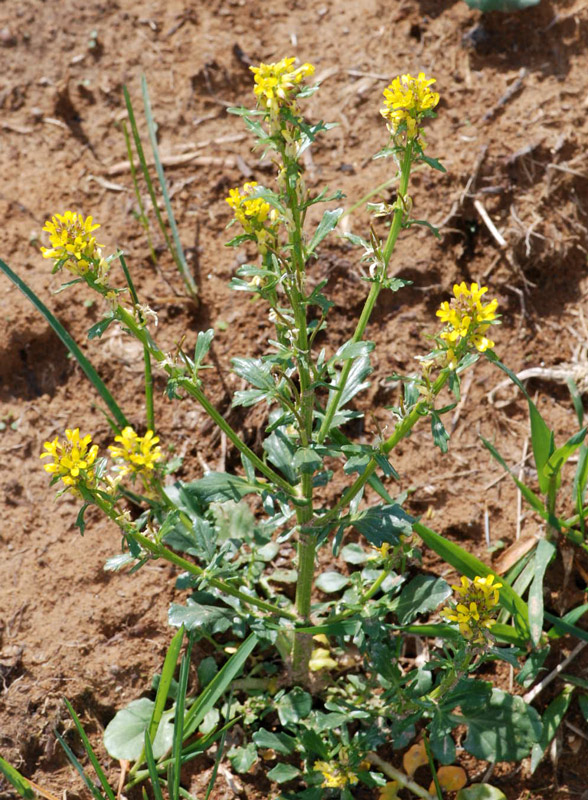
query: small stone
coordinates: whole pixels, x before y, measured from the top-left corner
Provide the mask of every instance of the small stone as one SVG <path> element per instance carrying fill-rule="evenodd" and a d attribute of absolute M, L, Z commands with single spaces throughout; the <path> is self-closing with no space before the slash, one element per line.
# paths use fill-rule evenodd
<path fill-rule="evenodd" d="M 17 45 L 17 40 L 15 36 L 14 37 L 9 28 L 5 27 L 0 30 L 0 47 L 13 47 Z"/>

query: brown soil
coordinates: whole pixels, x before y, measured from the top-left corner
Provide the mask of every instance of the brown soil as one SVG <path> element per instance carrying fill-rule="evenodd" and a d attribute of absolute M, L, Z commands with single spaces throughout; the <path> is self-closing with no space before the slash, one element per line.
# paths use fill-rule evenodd
<path fill-rule="evenodd" d="M 142 299 L 159 313 L 158 341 L 168 350 L 186 334 L 188 348 L 199 330 L 215 327 L 215 364 L 206 389 L 225 413 L 237 382 L 229 372 L 230 356 L 262 352 L 270 329 L 263 310 L 225 287 L 241 254 L 224 248 L 228 188 L 251 177 L 262 180 L 268 172 L 226 106 L 251 103 L 251 75 L 246 65 L 294 54 L 315 64 L 323 89 L 307 103 L 308 116 L 340 123 L 320 140 L 306 166 L 308 184 L 343 189 L 350 205 L 390 175 L 370 156 L 384 144 L 385 130 L 378 112 L 382 90 L 393 75 L 422 69 L 438 78 L 439 117 L 428 126 L 428 152 L 443 159 L 448 175 L 424 171 L 415 175 L 412 193 L 418 216 L 442 226 L 440 243 L 425 231 L 403 236 L 395 256 L 395 271 L 415 284 L 398 294 L 384 293 L 368 334 L 378 345 L 368 403 L 382 427 L 393 423 L 383 407 L 395 403 L 397 391 L 384 381 L 393 371 L 410 371 L 436 327 L 434 311 L 456 280 L 488 282 L 505 318 L 496 333 L 497 351 L 512 368 L 568 366 L 585 378 L 588 219 L 587 119 L 588 13 L 583 0 L 549 1 L 522 13 L 480 16 L 459 0 L 287 0 L 209 0 L 199 3 L 127 0 L 83 3 L 6 0 L 0 7 L 0 211 L 0 256 L 32 286 L 84 348 L 131 420 L 142 423 L 141 354 L 115 333 L 88 344 L 84 332 L 103 312 L 76 289 L 54 296 L 60 283 L 38 253 L 45 218 L 72 207 L 99 220 L 106 249 L 125 248 Z M 0 753 L 24 773 L 51 791 L 82 798 L 81 783 L 55 742 L 53 728 L 72 728 L 61 698 L 70 698 L 95 742 L 116 710 L 145 691 L 161 664 L 170 636 L 165 613 L 174 591 L 174 571 L 155 563 L 132 576 L 104 572 L 103 563 L 120 545 L 116 529 L 93 514 L 83 539 L 73 527 L 78 507 L 72 497 L 57 502 L 37 458 L 43 442 L 70 426 L 93 432 L 96 442 L 107 444 L 108 428 L 89 383 L 31 304 L 2 277 L 0 352 L 0 498 L 3 522 L 0 534 Z M 409 509 L 429 515 L 431 526 L 490 561 L 483 536 L 487 511 L 492 542 L 514 542 L 517 513 L 516 492 L 478 442 L 480 434 L 493 441 L 509 463 L 518 463 L 529 428 L 525 402 L 508 388 L 491 405 L 486 395 L 502 378 L 483 361 L 471 374 L 447 455 L 432 454 L 430 432 L 425 425 L 400 447 L 395 463 L 405 488 L 413 488 Z M 191 310 L 171 261 L 163 254 L 160 273 L 152 268 L 145 239 L 137 223 L 130 173 L 114 166 L 125 161 L 122 85 L 126 83 L 139 109 L 142 72 L 147 76 L 163 154 L 197 153 L 197 159 L 167 171 L 182 240 L 201 293 L 200 309 Z M 575 702 L 567 718 L 580 732 L 562 726 L 558 755 L 529 777 L 528 766 L 501 765 L 492 779 L 511 800 L 581 797 L 588 782 L 585 723 Z M 219 443 L 201 410 L 188 402 L 171 404 L 158 391 L 157 408 L 161 436 L 185 458 L 181 477 L 199 477 L 205 465 L 219 467 Z M 330 346 L 336 347 L 351 330 L 366 291 L 358 269 L 357 252 L 334 242 L 312 268 L 312 280 L 327 278 L 335 306 L 330 321 Z M 562 382 L 546 377 L 527 384 L 560 440 L 578 429 L 568 392 Z M 585 582 L 576 568 L 564 588 L 558 564 L 549 575 L 548 607 L 560 613 L 583 601 Z M 254 447 L 261 418 L 253 411 L 230 416 Z M 481 202 L 508 243 L 501 249 L 473 205 L 474 197 Z M 245 797 L 267 797 L 268 785 L 249 775 L 243 782 Z M 353 231 L 364 234 L 367 216 L 358 211 L 345 220 Z M 522 535 L 535 532 L 538 521 L 523 509 Z M 222 771 L 213 797 L 233 796 Z M 556 645 L 549 663 L 554 666 L 575 643 Z M 365 436 L 377 433 L 373 414 L 366 415 Z M 483 773 L 484 765 L 466 762 L 471 779 Z M 569 669 L 583 676 L 588 660 L 579 658 Z M 557 693 L 556 684 L 537 701 L 540 709 Z M 202 758 L 200 781 L 208 778 L 212 762 Z M 508 671 L 494 676 L 500 686 L 508 683 Z M 12 796 L 0 779 L 0 797 Z M 229 449 L 226 468 L 238 463 Z M 427 566 L 447 569 L 431 557 Z"/>

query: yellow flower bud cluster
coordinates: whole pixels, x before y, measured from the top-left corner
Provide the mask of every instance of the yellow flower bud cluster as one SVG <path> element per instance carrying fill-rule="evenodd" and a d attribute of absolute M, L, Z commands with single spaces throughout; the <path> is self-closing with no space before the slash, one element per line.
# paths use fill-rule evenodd
<path fill-rule="evenodd" d="M 455 608 L 445 607 L 440 613 L 449 621 L 458 623 L 461 634 L 467 639 L 477 644 L 484 644 L 488 642 L 487 631 L 494 625 L 496 620 L 492 616 L 499 601 L 499 589 L 503 587 L 501 583 L 494 583 L 494 575 L 489 575 L 485 577 L 476 576 L 473 581 L 462 575 L 460 587 L 453 584 L 452 588 L 461 598 Z"/>
<path fill-rule="evenodd" d="M 440 336 L 448 345 L 448 354 L 454 359 L 454 349 L 461 341 L 466 340 L 473 345 L 478 351 L 483 352 L 494 347 L 494 342 L 485 335 L 491 322 L 497 318 L 496 311 L 498 304 L 496 298 L 484 306 L 481 301 L 481 296 L 488 291 L 488 287 L 479 287 L 477 283 L 472 283 L 469 290 L 465 282 L 453 286 L 454 297 L 450 302 L 446 301 L 442 303 L 436 314 L 446 326 Z"/>
<path fill-rule="evenodd" d="M 96 484 L 95 463 L 98 453 L 98 445 L 89 446 L 93 438 L 89 435 L 80 438 L 80 432 L 77 428 L 65 430 L 65 440 L 60 441 L 57 436 L 52 442 L 44 442 L 45 452 L 41 453 L 41 458 L 50 457 L 54 459 L 53 463 L 44 464 L 44 468 L 47 472 L 60 478 L 68 489 L 64 490 L 79 495 L 79 489 L 81 485 L 91 488 Z"/>
<path fill-rule="evenodd" d="M 255 237 L 261 254 L 265 253 L 277 235 L 277 229 L 279 222 L 279 216 L 278 211 L 262 198 L 254 196 L 258 185 L 255 181 L 244 184 L 241 190 L 237 188 L 231 189 L 226 201 L 234 210 L 235 218 L 241 225 L 246 233 Z"/>
<path fill-rule="evenodd" d="M 79 428 L 65 430 L 65 439 L 60 441 L 58 437 L 44 443 L 44 451 L 40 458 L 51 457 L 54 461 L 43 466 L 47 472 L 60 478 L 70 492 L 80 497 L 80 486 L 91 490 L 97 487 L 96 461 L 99 450 L 97 445 L 91 445 L 92 435 L 80 436 Z M 122 477 L 128 474 L 146 476 L 155 469 L 155 464 L 163 458 L 160 447 L 156 446 L 159 440 L 150 429 L 142 438 L 129 425 L 114 440 L 120 444 L 109 446 L 110 453 L 116 464 L 118 475 L 115 479 L 108 475 L 102 475 L 99 480 L 103 489 L 113 494 Z"/>
<path fill-rule="evenodd" d="M 155 464 L 163 458 L 162 450 L 157 445 L 159 438 L 149 429 L 143 437 L 139 436 L 132 427 L 128 426 L 123 429 L 121 435 L 115 437 L 115 441 L 120 445 L 110 445 L 109 449 L 111 456 L 117 464 L 117 468 L 121 475 L 126 475 L 130 473 L 134 475 L 147 475 L 155 469 Z"/>
<path fill-rule="evenodd" d="M 334 788 L 342 789 L 349 785 L 354 785 L 358 783 L 358 776 L 346 766 L 338 763 L 333 763 L 322 761 L 316 761 L 313 767 L 314 771 L 318 771 L 322 773 L 323 777 L 322 788 Z"/>
<path fill-rule="evenodd" d="M 381 115 L 388 121 L 388 128 L 394 137 L 397 133 L 404 122 L 408 139 L 419 138 L 421 122 L 426 112 L 433 109 L 439 103 L 439 94 L 428 88 L 437 80 L 427 77 L 421 71 L 416 78 L 408 74 L 395 78 L 392 82 L 384 91 L 384 104 L 380 111 Z"/>
<path fill-rule="evenodd" d="M 84 218 L 81 214 L 67 210 L 63 215 L 55 214 L 51 220 L 46 221 L 43 231 L 49 233 L 51 248 L 41 247 L 43 257 L 54 260 L 58 269 L 64 267 L 73 274 L 82 277 L 90 276 L 97 283 L 105 285 L 109 266 L 107 260 L 102 257 L 100 247 L 92 233 L 101 225 L 94 224 L 91 216 Z"/>
<path fill-rule="evenodd" d="M 281 108 L 295 108 L 295 102 L 296 91 L 305 78 L 311 76 L 314 72 L 314 66 L 308 63 L 293 69 L 296 58 L 283 58 L 278 62 L 270 64 L 261 63 L 258 67 L 249 67 L 254 74 L 254 92 L 258 99 L 259 105 L 269 111 L 271 116 L 277 117 Z"/>

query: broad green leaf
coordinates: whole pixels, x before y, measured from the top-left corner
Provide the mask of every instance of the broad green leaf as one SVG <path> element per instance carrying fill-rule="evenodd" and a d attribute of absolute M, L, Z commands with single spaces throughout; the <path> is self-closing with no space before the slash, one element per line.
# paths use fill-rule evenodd
<path fill-rule="evenodd" d="M 534 563 L 534 576 L 529 590 L 528 603 L 530 632 L 532 642 L 536 647 L 539 643 L 543 628 L 544 611 L 543 592 L 543 583 L 545 572 L 556 551 L 555 545 L 545 539 L 541 539 L 537 545 Z"/>
<path fill-rule="evenodd" d="M 316 587 L 320 590 L 326 593 L 332 593 L 340 591 L 344 587 L 349 584 L 350 578 L 335 571 L 328 571 L 319 575 L 315 582 Z"/>
<path fill-rule="evenodd" d="M 495 573 L 482 562 L 466 550 L 418 522 L 414 522 L 412 527 L 422 540 L 442 558 L 462 574 L 473 580 L 477 576 L 484 577 L 488 575 L 493 575 L 497 583 L 502 583 L 502 587 L 499 591 L 500 602 L 514 617 L 518 627 L 524 634 L 528 634 L 528 610 L 526 604 L 514 590 Z"/>
<path fill-rule="evenodd" d="M 450 437 L 445 428 L 438 413 L 432 410 L 430 414 L 431 418 L 431 427 L 434 444 L 440 449 L 442 453 L 446 453 L 448 450 L 448 442 Z"/>
<path fill-rule="evenodd" d="M 296 739 L 285 733 L 274 733 L 262 728 L 253 734 L 253 740 L 256 746 L 261 749 L 271 749 L 283 755 L 288 755 L 294 752 L 296 748 Z"/>
<path fill-rule="evenodd" d="M 301 774 L 299 769 L 292 765 L 283 763 L 279 763 L 267 773 L 267 778 L 280 784 L 292 780 Z"/>
<path fill-rule="evenodd" d="M 311 695 L 299 687 L 294 687 L 291 691 L 286 694 L 277 702 L 276 707 L 281 724 L 285 726 L 291 723 L 296 723 L 305 718 L 310 714 L 312 707 L 312 699 Z"/>
<path fill-rule="evenodd" d="M 369 356 L 366 355 L 355 359 L 351 368 L 347 381 L 338 401 L 337 410 L 344 408 L 347 403 L 358 393 L 370 385 L 366 378 L 371 374 L 372 370 L 369 360 Z"/>
<path fill-rule="evenodd" d="M 566 685 L 563 690 L 549 705 L 542 716 L 543 730 L 539 742 L 533 745 L 531 757 L 531 774 L 534 773 L 544 754 L 557 732 L 569 707 L 574 691 L 574 687 Z"/>
<path fill-rule="evenodd" d="M 428 575 L 418 575 L 409 582 L 402 590 L 398 604 L 395 609 L 398 620 L 401 625 L 410 623 L 420 614 L 424 614 L 437 608 L 445 599 L 451 595 L 452 591 L 448 583 L 443 579 Z"/>
<path fill-rule="evenodd" d="M 412 528 L 413 518 L 404 511 L 399 504 L 375 506 L 359 512 L 350 517 L 350 524 L 366 538 L 373 546 L 380 547 L 386 542 L 390 544 L 398 544 L 400 534 L 409 534 Z"/>
<path fill-rule="evenodd" d="M 258 754 L 254 742 L 250 742 L 245 746 L 232 748 L 228 751 L 227 756 L 233 768 L 238 773 L 247 773 L 256 762 L 258 759 Z"/>
<path fill-rule="evenodd" d="M 350 543 L 342 548 L 340 555 L 346 563 L 361 564 L 368 560 L 369 556 L 359 544 L 355 543 Z"/>
<path fill-rule="evenodd" d="M 154 707 L 154 702 L 147 698 L 141 698 L 131 702 L 128 706 L 118 712 L 105 729 L 103 739 L 105 748 L 111 757 L 118 760 L 126 760 L 133 761 L 139 758 L 143 751 L 145 731 L 148 730 Z M 153 752 L 156 759 L 160 758 L 171 748 L 173 740 L 173 710 L 164 712 L 153 743 Z"/>
<path fill-rule="evenodd" d="M 339 348 L 331 360 L 333 362 L 351 360 L 362 356 L 366 356 L 373 351 L 375 346 L 373 342 L 369 341 L 360 341 L 358 342 L 350 340 Z"/>
<path fill-rule="evenodd" d="M 95 338 L 100 338 L 111 324 L 115 321 L 115 316 L 111 311 L 107 316 L 91 327 L 88 331 L 88 339 L 91 340 Z"/>
<path fill-rule="evenodd" d="M 307 251 L 309 255 L 313 252 L 320 243 L 336 226 L 343 212 L 343 208 L 337 208 L 337 209 L 325 211 L 321 220 L 308 246 Z"/>
<path fill-rule="evenodd" d="M 222 633 L 230 628 L 236 618 L 235 612 L 229 609 L 215 606 L 202 605 L 188 598 L 185 606 L 174 603 L 170 605 L 168 612 L 168 623 L 176 628 L 184 625 L 187 631 L 202 631 L 209 635 Z"/>
<path fill-rule="evenodd" d="M 231 362 L 234 372 L 256 388 L 265 391 L 273 393 L 275 389 L 275 383 L 274 378 L 271 372 L 271 364 L 263 361 L 260 359 L 236 357 L 231 360 Z"/>
<path fill-rule="evenodd" d="M 456 800 L 507 800 L 506 795 L 500 790 L 490 785 L 491 784 L 474 784 L 468 787 L 462 789 L 458 792 Z"/>
<path fill-rule="evenodd" d="M 0 756 L 0 772 L 25 800 L 35 800 L 35 795 L 28 780 L 19 772 Z"/>
<path fill-rule="evenodd" d="M 322 459 L 311 447 L 302 447 L 297 449 L 294 458 L 294 465 L 302 474 L 311 474 L 318 470 L 322 465 Z"/>
<path fill-rule="evenodd" d="M 263 443 L 263 447 L 267 454 L 268 460 L 278 469 L 282 472 L 289 482 L 296 483 L 299 479 L 294 465 L 295 449 L 293 445 L 285 434 L 280 430 L 276 430 L 264 439 Z"/>
<path fill-rule="evenodd" d="M 208 507 L 210 503 L 232 500 L 236 502 L 249 493 L 262 492 L 261 487 L 241 477 L 228 473 L 211 471 L 198 480 L 186 483 L 177 480 L 172 487 L 166 487 L 166 492 L 177 508 L 185 511 L 190 515 L 196 512 L 197 514 Z"/>
<path fill-rule="evenodd" d="M 506 761 L 519 761 L 530 753 L 532 745 L 539 741 L 542 734 L 541 720 L 536 710 L 526 704 L 520 696 L 513 696 L 501 690 L 493 689 L 490 699 L 475 711 L 469 710 L 463 714 L 463 721 L 468 725 L 468 733 L 463 745 L 468 752 L 479 759 L 493 762 Z"/>
<path fill-rule="evenodd" d="M 522 668 L 516 677 L 516 681 L 525 688 L 528 688 L 536 679 L 551 649 L 550 647 L 542 647 L 544 648 L 534 650 L 530 652 Z"/>

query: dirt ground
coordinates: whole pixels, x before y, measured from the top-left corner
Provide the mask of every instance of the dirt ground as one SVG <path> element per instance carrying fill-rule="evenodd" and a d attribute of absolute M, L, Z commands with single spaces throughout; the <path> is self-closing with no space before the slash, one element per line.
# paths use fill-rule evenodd
<path fill-rule="evenodd" d="M 38 252 L 45 218 L 69 208 L 94 216 L 107 249 L 124 248 L 142 299 L 159 313 L 158 342 L 168 350 L 185 335 L 188 348 L 199 330 L 214 326 L 216 370 L 211 370 L 207 390 L 224 413 L 237 382 L 228 371 L 231 356 L 261 353 L 271 329 L 263 310 L 226 289 L 242 253 L 224 248 L 228 189 L 248 179 L 269 180 L 267 169 L 227 106 L 252 103 L 250 65 L 291 55 L 314 64 L 323 88 L 306 103 L 307 116 L 340 124 L 320 140 L 305 168 L 309 185 L 343 189 L 348 207 L 391 176 L 391 164 L 370 159 L 387 141 L 379 110 L 382 91 L 394 75 L 422 70 L 438 79 L 439 117 L 428 126 L 428 152 L 444 161 L 448 174 L 417 171 L 411 188 L 417 215 L 440 226 L 439 243 L 425 230 L 402 235 L 393 271 L 415 283 L 398 294 L 383 293 L 368 334 L 377 344 L 373 384 L 364 400 L 366 440 L 392 421 L 385 407 L 396 401 L 396 391 L 385 379 L 393 372 L 410 371 L 436 327 L 434 311 L 457 280 L 487 283 L 505 318 L 495 337 L 497 354 L 513 369 L 544 368 L 528 385 L 561 440 L 578 429 L 564 375 L 588 389 L 588 163 L 588 10 L 583 0 L 544 1 L 523 13 L 479 15 L 460 0 L 252 0 L 47 2 L 6 0 L 0 6 L 0 255 L 42 298 L 85 349 L 128 417 L 139 425 L 144 418 L 140 352 L 114 332 L 99 342 L 87 342 L 86 331 L 104 312 L 84 290 L 53 294 L 60 284 Z M 145 691 L 161 664 L 170 636 L 165 613 L 175 595 L 172 569 L 155 564 L 133 576 L 103 572 L 105 559 L 119 551 L 118 530 L 93 515 L 83 539 L 73 527 L 78 507 L 72 497 L 56 502 L 38 458 L 43 442 L 76 425 L 105 445 L 110 435 L 89 383 L 31 304 L 2 276 L 0 350 L 0 554 L 0 753 L 21 771 L 54 793 L 83 798 L 81 783 L 55 742 L 53 730 L 71 728 L 62 698 L 70 698 L 95 742 L 115 711 Z M 424 426 L 399 448 L 395 464 L 410 495 L 409 510 L 428 514 L 429 524 L 492 563 L 485 539 L 486 518 L 491 544 L 514 541 L 537 531 L 537 519 L 518 509 L 516 492 L 480 444 L 480 434 L 492 441 L 511 465 L 520 463 L 528 434 L 527 405 L 509 388 L 487 397 L 503 376 L 483 362 L 466 379 L 448 455 L 431 457 L 430 431 Z M 120 122 L 125 116 L 121 85 L 126 84 L 140 109 L 140 74 L 147 75 L 163 155 L 187 157 L 166 170 L 180 232 L 202 299 L 197 311 L 186 302 L 174 265 L 164 253 L 156 272 L 139 224 Z M 585 797 L 588 784 L 588 729 L 575 700 L 558 739 L 558 752 L 530 778 L 528 765 L 499 765 L 492 779 L 511 800 Z M 208 467 L 236 466 L 234 452 L 224 455 L 202 411 L 188 402 L 169 404 L 159 383 L 156 403 L 160 434 L 185 459 L 180 477 L 197 477 Z M 312 267 L 312 280 L 330 279 L 327 290 L 336 304 L 330 320 L 329 344 L 334 350 L 351 331 L 366 292 L 355 251 L 335 239 Z M 546 606 L 559 614 L 584 601 L 587 571 L 576 561 L 565 586 L 560 563 L 549 573 Z M 252 446 L 259 445 L 260 411 L 229 412 Z M 346 228 L 365 235 L 367 217 L 361 209 L 344 218 Z M 221 770 L 213 798 L 232 798 L 235 787 Z M 244 798 L 268 796 L 252 775 L 242 780 Z M 548 662 L 553 667 L 576 643 L 563 640 Z M 568 670 L 586 678 L 588 658 L 578 657 Z M 467 763 L 470 780 L 485 774 L 487 764 Z M 505 242 L 501 245 L 480 214 L 485 210 Z M 537 700 L 539 711 L 556 694 L 558 683 Z M 202 781 L 210 775 L 211 761 L 199 763 Z M 427 554 L 427 568 L 448 571 Z M 114 780 L 118 766 L 103 756 Z M 528 460 L 518 468 L 532 481 Z M 0 778 L 0 798 L 12 797 Z"/>

